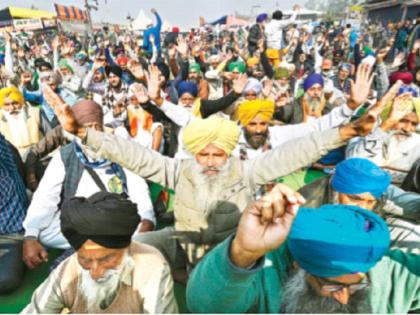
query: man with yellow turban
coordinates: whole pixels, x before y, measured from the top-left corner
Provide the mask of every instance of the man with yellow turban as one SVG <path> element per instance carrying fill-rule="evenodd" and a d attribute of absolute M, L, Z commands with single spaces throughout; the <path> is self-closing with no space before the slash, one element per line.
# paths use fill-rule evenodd
<path fill-rule="evenodd" d="M 36 108 L 25 105 L 24 98 L 19 89 L 13 86 L 0 89 L 0 131 L 10 143 L 17 148 L 23 160 L 25 160 L 31 146 L 39 142 L 42 138 L 44 133 L 42 129 L 42 118 L 38 109 Z"/>
<path fill-rule="evenodd" d="M 175 191 L 173 206 L 175 218 L 175 226 L 139 235 L 134 239 L 158 248 L 166 257 L 177 280 L 185 280 L 186 270 L 193 266 L 212 248 L 222 241 L 236 229 L 242 211 L 255 196 L 262 186 L 280 177 L 295 171 L 314 162 L 329 151 L 343 145 L 346 141 L 355 136 L 368 133 L 372 128 L 378 114 L 376 108 L 355 122 L 333 129 L 321 132 L 317 131 L 262 154 L 256 159 L 243 161 L 231 155 L 239 139 L 240 130 L 236 123 L 220 117 L 213 117 L 205 119 L 198 118 L 191 120 L 184 130 L 183 139 L 186 148 L 194 157 L 190 159 L 175 159 L 163 156 L 134 143 L 115 136 L 78 126 L 70 107 L 59 103 L 55 109 L 60 122 L 64 129 L 82 139 L 85 145 L 100 156 L 129 169 L 141 177 Z M 151 83 L 153 79 L 149 81 L 149 94 L 160 93 Z M 46 88 L 45 94 L 54 97 L 53 91 Z M 158 97 L 154 102 L 162 104 L 163 100 Z"/>
<path fill-rule="evenodd" d="M 278 126 L 269 126 L 269 123 L 272 118 L 275 108 L 274 103 L 271 101 L 258 99 L 244 102 L 237 107 L 233 118 L 242 124 L 242 131 L 238 145 L 235 149 L 232 154 L 237 157 L 243 160 L 252 159 L 256 158 L 264 152 L 282 145 L 286 142 L 305 136 L 315 131 L 325 131 L 340 125 L 351 117 L 355 109 L 363 103 L 363 98 L 369 94 L 369 82 L 371 69 L 366 67 L 362 67 L 359 72 L 352 90 L 352 97 L 361 99 L 336 107 L 327 114 L 299 124 L 284 125 Z"/>

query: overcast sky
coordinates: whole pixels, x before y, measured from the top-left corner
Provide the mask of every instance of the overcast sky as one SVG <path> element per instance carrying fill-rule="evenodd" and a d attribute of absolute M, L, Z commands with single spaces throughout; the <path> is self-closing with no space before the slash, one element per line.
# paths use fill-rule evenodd
<path fill-rule="evenodd" d="M 198 0 L 107 0 L 105 5 L 105 0 L 99 0 L 99 11 L 92 11 L 92 17 L 95 22 L 105 21 L 106 22 L 123 23 L 127 21 L 127 15 L 129 14 L 135 19 L 140 9 L 144 9 L 147 16 L 151 17 L 150 8 L 156 8 L 160 14 L 163 20 L 167 20 L 170 24 L 179 26 L 183 28 L 187 27 L 198 26 L 199 16 L 203 16 L 208 21 L 215 20 L 224 15 L 233 13 L 236 11 L 243 14 L 266 12 L 270 13 L 278 6 L 279 9 L 291 9 L 294 4 L 303 4 L 306 0 Z M 78 6 L 80 8 L 84 8 L 84 0 L 59 0 L 55 1 L 39 0 L 0 0 L 0 9 L 9 6 L 23 7 L 30 8 L 33 3 L 37 8 L 55 12 L 54 7 L 54 3 Z"/>

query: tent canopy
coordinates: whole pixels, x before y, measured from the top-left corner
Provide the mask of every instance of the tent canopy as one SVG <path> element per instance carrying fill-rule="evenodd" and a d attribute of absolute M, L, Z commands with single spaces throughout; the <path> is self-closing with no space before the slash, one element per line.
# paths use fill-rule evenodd
<path fill-rule="evenodd" d="M 13 7 L 9 7 L 9 11 L 11 16 L 14 18 L 30 19 L 33 18 L 48 18 L 50 19 L 56 17 L 56 14 L 47 11 L 39 10 L 35 10 L 23 8 Z"/>
<path fill-rule="evenodd" d="M 143 9 L 140 9 L 139 13 L 137 17 L 131 24 L 133 30 L 144 30 L 148 27 L 147 26 L 154 23 L 149 17 L 147 17 Z"/>

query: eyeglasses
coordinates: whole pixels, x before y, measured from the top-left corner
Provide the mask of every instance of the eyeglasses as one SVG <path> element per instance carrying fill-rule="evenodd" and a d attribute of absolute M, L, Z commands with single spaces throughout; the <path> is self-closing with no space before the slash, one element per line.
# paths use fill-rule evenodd
<path fill-rule="evenodd" d="M 352 293 L 366 288 L 370 285 L 368 277 L 364 277 L 361 281 L 361 282 L 353 284 L 345 284 L 326 280 L 318 277 L 314 277 L 320 287 L 320 290 L 326 292 L 336 292 L 340 291 L 345 288 L 346 288 Z"/>

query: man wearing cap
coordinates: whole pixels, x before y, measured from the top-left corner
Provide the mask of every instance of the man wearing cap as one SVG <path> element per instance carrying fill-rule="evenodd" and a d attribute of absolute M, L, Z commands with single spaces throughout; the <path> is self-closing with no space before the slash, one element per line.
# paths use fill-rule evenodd
<path fill-rule="evenodd" d="M 187 289 L 187 304 L 190 311 L 197 313 L 358 313 L 408 313 L 420 309 L 420 280 L 419 276 L 420 256 L 407 254 L 400 251 L 389 251 L 390 235 L 386 224 L 377 214 L 355 206 L 324 206 L 318 209 L 306 208 L 297 209 L 305 200 L 285 186 L 276 186 L 271 193 L 256 202 L 250 204 L 242 214 L 236 234 L 228 238 L 210 252 L 196 267 L 191 274 Z"/>
<path fill-rule="evenodd" d="M 248 43 L 248 48 L 250 56 L 253 56 L 257 49 L 259 41 L 264 39 L 264 24 L 268 17 L 266 13 L 261 13 L 263 14 L 259 14 L 256 18 L 256 24 L 252 25 L 249 31 L 249 34 L 247 39 Z"/>
<path fill-rule="evenodd" d="M 305 207 L 317 208 L 325 204 L 333 204 L 354 205 L 376 213 L 384 218 L 389 227 L 391 235 L 391 247 L 411 252 L 420 253 L 420 227 L 415 222 L 420 222 L 420 195 L 402 191 L 391 185 L 391 176 L 369 160 L 361 158 L 352 158 L 344 161 L 337 164 L 334 174 L 317 180 L 310 184 L 301 188 L 299 191 L 306 200 Z"/>
<path fill-rule="evenodd" d="M 66 310 L 73 313 L 177 313 L 178 309 L 173 292 L 173 282 L 168 264 L 157 250 L 147 245 L 130 241 L 141 219 L 137 212 L 137 206 L 123 195 L 104 192 L 98 192 L 87 198 L 83 197 L 75 197 L 63 202 L 60 218 L 61 224 L 61 231 L 71 246 L 76 252 L 60 264 L 38 288 L 34 293 L 30 303 L 22 312 L 27 313 L 60 313 Z"/>
<path fill-rule="evenodd" d="M 356 139 L 350 143 L 347 149 L 347 157 L 363 157 L 369 159 L 381 167 L 389 171 L 392 176 L 392 182 L 398 186 L 402 185 L 407 175 L 413 166 L 420 157 L 420 135 L 415 132 L 419 123 L 419 114 L 420 106 L 416 105 L 419 99 L 413 98 L 411 93 L 406 93 L 397 97 L 394 101 L 391 108 L 386 111 L 385 118 L 381 125 L 378 125 L 372 133 L 362 138 Z"/>
<path fill-rule="evenodd" d="M 44 124 L 39 109 L 26 105 L 22 94 L 19 89 L 13 86 L 0 89 L 0 133 L 4 135 L 7 140 L 18 150 L 22 160 L 26 161 L 26 157 L 32 145 L 38 143 L 42 138 L 45 131 L 43 128 Z"/>
<path fill-rule="evenodd" d="M 25 229 L 25 237 L 23 247 L 23 258 L 28 267 L 34 268 L 48 259 L 47 253 L 43 246 L 55 248 L 66 249 L 70 248 L 69 244 L 60 231 L 59 220 L 62 202 L 72 197 L 86 197 L 98 191 L 109 191 L 115 193 L 126 193 L 138 206 L 138 211 L 142 219 L 142 223 L 138 230 L 144 232 L 153 230 L 156 222 L 147 184 L 144 180 L 118 165 L 100 157 L 77 140 L 63 147 L 54 155 L 45 172 L 33 197 L 23 224 Z M 101 106 L 89 100 L 85 100 L 76 104 L 73 111 L 75 119 L 79 124 L 103 131 L 103 115 Z"/>

